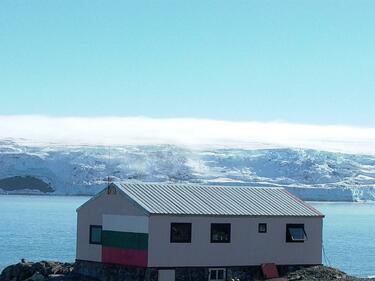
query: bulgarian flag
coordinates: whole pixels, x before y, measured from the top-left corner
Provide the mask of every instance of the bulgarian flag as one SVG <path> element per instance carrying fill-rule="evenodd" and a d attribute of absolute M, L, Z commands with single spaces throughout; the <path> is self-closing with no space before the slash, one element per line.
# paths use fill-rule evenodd
<path fill-rule="evenodd" d="M 105 263 L 119 264 L 123 265 L 147 267 L 148 255 L 148 217 L 138 216 L 103 215 L 102 246 L 102 262 Z"/>

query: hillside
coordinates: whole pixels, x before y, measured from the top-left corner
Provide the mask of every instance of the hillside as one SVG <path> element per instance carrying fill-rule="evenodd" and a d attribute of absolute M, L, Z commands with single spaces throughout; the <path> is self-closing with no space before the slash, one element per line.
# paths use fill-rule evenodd
<path fill-rule="evenodd" d="M 10 193 L 22 192 L 60 194 L 94 194 L 103 187 L 109 174 L 114 179 L 156 182 L 187 182 L 207 184 L 221 184 L 263 186 L 283 186 L 306 200 L 350 201 L 355 200 L 375 200 L 375 156 L 345 154 L 303 149 L 260 149 L 256 150 L 234 149 L 204 149 L 196 150 L 167 145 L 151 146 L 132 146 L 116 147 L 90 146 L 31 146 L 21 145 L 11 141 L 0 141 L 0 191 Z"/>

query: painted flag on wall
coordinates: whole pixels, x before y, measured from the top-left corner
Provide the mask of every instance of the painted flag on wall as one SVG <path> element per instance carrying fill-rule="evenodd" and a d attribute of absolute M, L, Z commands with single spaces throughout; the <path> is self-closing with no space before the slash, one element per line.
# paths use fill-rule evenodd
<path fill-rule="evenodd" d="M 148 255 L 148 238 L 149 234 L 148 225 L 148 217 L 144 216 L 131 216 L 109 215 L 103 215 L 102 247 L 102 262 L 105 263 L 119 264 L 123 265 L 147 267 Z"/>

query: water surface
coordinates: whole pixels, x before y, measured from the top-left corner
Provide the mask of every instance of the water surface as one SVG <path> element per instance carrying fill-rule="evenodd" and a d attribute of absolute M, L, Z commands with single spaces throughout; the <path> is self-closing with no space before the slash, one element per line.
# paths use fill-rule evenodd
<path fill-rule="evenodd" d="M 364 277 L 371 276 L 375 276 L 375 203 L 318 203 L 316 202 L 311 204 L 320 211 L 325 214 L 323 235 L 325 252 L 328 259 L 324 262 L 353 275 Z"/>
<path fill-rule="evenodd" d="M 88 197 L 64 196 L 21 196 L 5 195 L 0 197 L 0 270 L 7 265 L 18 262 L 22 258 L 29 260 L 47 260 L 74 261 L 75 257 L 76 225 L 76 208 L 88 199 Z"/>

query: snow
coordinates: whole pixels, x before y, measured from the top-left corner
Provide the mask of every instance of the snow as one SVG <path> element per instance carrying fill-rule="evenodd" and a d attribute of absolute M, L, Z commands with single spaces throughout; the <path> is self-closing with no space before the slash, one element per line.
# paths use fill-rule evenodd
<path fill-rule="evenodd" d="M 375 200 L 375 155 L 356 155 L 305 149 L 278 148 L 256 149 L 224 148 L 196 149 L 171 145 L 115 146 L 110 148 L 103 146 L 64 146 L 60 145 L 32 146 L 9 141 L 0 141 L 0 179 L 15 176 L 34 176 L 50 184 L 55 191 L 54 194 L 96 194 L 105 184 L 109 174 L 114 179 L 143 181 L 148 182 L 188 182 L 192 183 L 261 186 L 278 186 L 285 187 L 302 198 L 308 200 L 340 201 L 363 200 Z"/>

